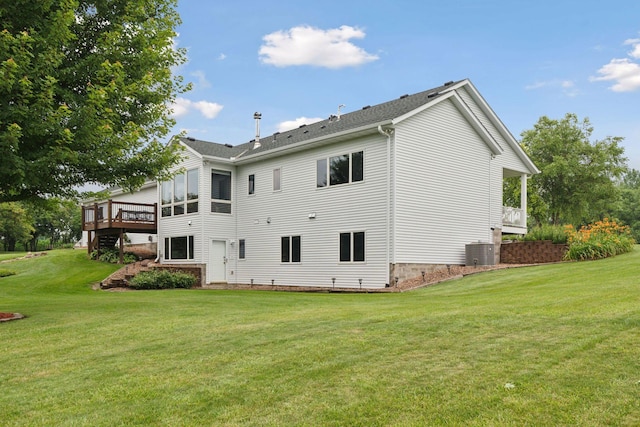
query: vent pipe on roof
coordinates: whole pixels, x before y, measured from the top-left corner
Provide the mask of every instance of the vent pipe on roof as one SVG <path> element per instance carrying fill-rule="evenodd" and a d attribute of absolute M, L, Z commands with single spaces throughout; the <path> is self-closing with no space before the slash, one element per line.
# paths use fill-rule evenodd
<path fill-rule="evenodd" d="M 341 104 L 338 106 L 337 117 L 336 115 L 336 120 L 339 121 L 341 117 L 341 109 L 345 107 L 345 104 Z"/>
<path fill-rule="evenodd" d="M 261 146 L 259 139 L 260 139 L 260 125 L 261 113 L 255 111 L 254 116 L 254 117 L 256 125 L 256 133 L 255 142 L 253 148 L 254 149 L 260 148 Z"/>

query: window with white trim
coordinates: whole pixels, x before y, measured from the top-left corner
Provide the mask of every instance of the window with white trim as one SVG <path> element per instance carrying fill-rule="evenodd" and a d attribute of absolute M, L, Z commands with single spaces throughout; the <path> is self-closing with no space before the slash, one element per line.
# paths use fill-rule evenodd
<path fill-rule="evenodd" d="M 166 217 L 174 215 L 181 215 L 187 213 L 198 213 L 199 185 L 199 173 L 198 169 L 192 169 L 177 175 L 170 181 L 164 181 L 161 185 L 161 213 L 162 217 Z"/>
<path fill-rule="evenodd" d="M 194 259 L 194 236 L 182 236 L 178 237 L 168 237 L 164 239 L 164 260 L 177 260 Z"/>
<path fill-rule="evenodd" d="M 231 172 L 227 171 L 222 171 L 212 170 L 211 177 L 211 212 L 229 214 L 231 214 Z"/>
<path fill-rule="evenodd" d="M 273 191 L 280 191 L 281 189 L 281 168 L 277 168 L 273 170 Z"/>
<path fill-rule="evenodd" d="M 281 239 L 281 263 L 301 263 L 301 236 L 282 236 Z"/>
<path fill-rule="evenodd" d="M 255 174 L 250 174 L 248 177 L 248 194 L 251 195 L 255 194 Z"/>
<path fill-rule="evenodd" d="M 346 233 L 340 233 L 339 238 L 339 250 L 340 262 L 365 262 L 365 232 L 348 232 Z"/>
<path fill-rule="evenodd" d="M 241 239 L 239 240 L 238 251 L 238 259 L 243 260 L 246 258 L 246 244 L 245 239 Z"/>
<path fill-rule="evenodd" d="M 334 156 L 317 160 L 317 188 L 351 183 L 363 181 L 364 169 L 364 156 L 362 151 L 352 153 Z"/>

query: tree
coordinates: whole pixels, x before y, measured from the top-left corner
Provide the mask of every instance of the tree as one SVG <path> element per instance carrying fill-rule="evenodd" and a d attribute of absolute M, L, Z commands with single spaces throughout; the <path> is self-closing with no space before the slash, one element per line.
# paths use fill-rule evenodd
<path fill-rule="evenodd" d="M 55 198 L 40 202 L 26 205 L 28 210 L 31 212 L 33 229 L 28 245 L 28 250 L 34 251 L 38 250 L 37 246 L 40 238 L 45 237 L 49 239 L 49 244 L 53 246 L 59 243 L 71 243 L 81 239 L 82 228 L 81 207 L 73 201 L 56 199 Z"/>
<path fill-rule="evenodd" d="M 29 240 L 34 229 L 31 224 L 31 219 L 28 214 L 27 210 L 18 203 L 0 203 L 0 239 L 3 244 L 4 251 L 15 251 L 16 243 L 25 243 Z"/>
<path fill-rule="evenodd" d="M 41 0 L 15 0 L 3 2 L 0 6 L 0 109 L 0 201 L 34 200 L 55 196 L 78 197 L 79 186 L 89 183 L 134 189 L 149 179 L 167 179 L 167 170 L 180 160 L 174 144 L 164 144 L 164 139 L 174 123 L 170 115 L 170 104 L 178 94 L 190 89 L 179 76 L 172 76 L 172 68 L 185 62 L 185 51 L 174 47 L 175 28 L 181 21 L 175 9 L 176 0 Z"/>
<path fill-rule="evenodd" d="M 579 224 L 588 222 L 611 214 L 618 197 L 616 182 L 627 169 L 623 148 L 618 144 L 624 139 L 620 137 L 607 137 L 603 140 L 591 142 L 590 139 L 593 129 L 587 117 L 580 122 L 575 114 L 568 113 L 560 120 L 551 119 L 545 116 L 541 117 L 531 130 L 527 130 L 522 133 L 522 146 L 541 172 L 530 179 L 530 193 L 539 195 L 540 199 L 536 204 L 536 211 L 530 213 L 536 222 L 557 224 L 568 223 Z"/>
<path fill-rule="evenodd" d="M 640 171 L 633 169 L 627 173 L 619 184 L 620 192 L 620 200 L 615 215 L 619 219 L 629 226 L 636 241 L 640 242 Z"/>

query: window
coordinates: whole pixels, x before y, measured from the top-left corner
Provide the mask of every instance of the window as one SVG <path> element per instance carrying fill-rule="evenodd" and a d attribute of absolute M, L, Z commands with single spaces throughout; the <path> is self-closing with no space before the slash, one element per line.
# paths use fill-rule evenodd
<path fill-rule="evenodd" d="M 251 195 L 255 194 L 255 176 L 256 175 L 252 174 L 248 176 L 248 194 Z"/>
<path fill-rule="evenodd" d="M 198 212 L 199 187 L 199 173 L 198 169 L 192 169 L 184 173 L 176 175 L 172 181 L 166 181 L 161 184 L 161 215 L 164 217 L 175 215 L 181 215 L 185 213 L 194 213 Z"/>
<path fill-rule="evenodd" d="M 363 181 L 364 170 L 363 165 L 364 161 L 363 151 L 335 156 L 325 159 L 321 159 L 317 160 L 317 188 Z"/>
<path fill-rule="evenodd" d="M 286 236 L 281 238 L 281 262 L 286 263 L 292 262 L 299 263 L 301 262 L 301 236 Z"/>
<path fill-rule="evenodd" d="M 212 171 L 211 182 L 211 212 L 231 214 L 231 172 L 221 171 Z"/>
<path fill-rule="evenodd" d="M 238 253 L 238 258 L 241 259 L 245 259 L 246 255 L 246 248 L 245 239 L 241 239 L 239 240 Z"/>
<path fill-rule="evenodd" d="M 350 232 L 348 233 L 340 233 L 339 239 L 340 255 L 340 262 L 365 262 L 365 232 Z"/>
<path fill-rule="evenodd" d="M 277 168 L 273 170 L 273 191 L 280 191 L 281 189 L 281 168 Z"/>
<path fill-rule="evenodd" d="M 184 236 L 180 237 L 164 238 L 164 259 L 169 260 L 194 259 L 194 236 Z"/>

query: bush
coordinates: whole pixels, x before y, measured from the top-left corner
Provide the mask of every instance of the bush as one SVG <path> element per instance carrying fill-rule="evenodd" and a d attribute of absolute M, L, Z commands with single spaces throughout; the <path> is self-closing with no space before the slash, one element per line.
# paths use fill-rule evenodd
<path fill-rule="evenodd" d="M 8 270 L 4 269 L 0 269 L 0 277 L 7 277 L 13 275 L 17 274 L 13 271 Z"/>
<path fill-rule="evenodd" d="M 100 254 L 99 258 L 97 250 L 92 251 L 89 256 L 91 260 L 98 260 L 102 262 L 117 264 L 119 261 L 119 251 L 116 247 L 112 249 L 101 249 Z M 125 252 L 123 255 L 123 264 L 129 264 L 138 261 L 137 255 L 131 252 Z"/>
<path fill-rule="evenodd" d="M 197 281 L 196 277 L 188 273 L 176 272 L 172 272 L 161 269 L 139 273 L 129 281 L 128 286 L 135 289 L 162 289 L 185 288 L 187 289 L 193 287 Z"/>
<path fill-rule="evenodd" d="M 566 231 L 564 227 L 559 225 L 543 225 L 534 227 L 522 238 L 526 241 L 534 241 L 549 240 L 556 244 L 566 244 L 568 240 L 568 236 Z"/>
<path fill-rule="evenodd" d="M 600 259 L 632 251 L 635 241 L 632 236 L 629 227 L 619 224 L 616 220 L 605 219 L 583 227 L 576 231 L 574 227 L 570 225 L 566 226 L 565 229 L 568 236 L 569 249 L 565 256 L 566 260 L 591 260 Z"/>

